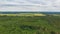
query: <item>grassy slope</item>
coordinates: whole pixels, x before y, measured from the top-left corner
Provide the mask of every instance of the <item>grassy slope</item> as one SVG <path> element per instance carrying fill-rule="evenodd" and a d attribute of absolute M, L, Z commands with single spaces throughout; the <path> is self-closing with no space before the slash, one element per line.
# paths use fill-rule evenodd
<path fill-rule="evenodd" d="M 60 17 L 48 16 L 0 16 L 0 34 L 60 34 L 59 31 L 60 33 Z"/>

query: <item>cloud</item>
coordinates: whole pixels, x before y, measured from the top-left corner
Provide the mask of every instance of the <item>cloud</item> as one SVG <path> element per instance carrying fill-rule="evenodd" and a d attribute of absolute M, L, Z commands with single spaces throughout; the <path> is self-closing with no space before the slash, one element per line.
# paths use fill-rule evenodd
<path fill-rule="evenodd" d="M 45 11 L 46 10 L 51 11 L 51 10 L 55 11 L 60 10 L 60 0 L 0 0 L 0 11 L 16 11 L 14 10 L 19 11 Z"/>
<path fill-rule="evenodd" d="M 33 11 L 38 10 L 41 9 L 39 7 L 40 5 L 39 4 L 35 4 L 30 2 L 26 0 L 12 0 L 14 1 L 10 0 L 6 1 L 8 0 L 0 0 L 0 11 L 3 10 L 1 11 L 10 10 L 8 11 L 13 10 L 21 10 L 19 11 L 23 10 L 21 11 L 28 10 L 32 10 L 30 11 L 35 10 Z"/>
<path fill-rule="evenodd" d="M 45 0 L 49 2 L 44 2 L 47 3 L 46 5 L 42 5 L 41 3 L 40 10 L 41 11 L 60 11 L 60 0 Z"/>

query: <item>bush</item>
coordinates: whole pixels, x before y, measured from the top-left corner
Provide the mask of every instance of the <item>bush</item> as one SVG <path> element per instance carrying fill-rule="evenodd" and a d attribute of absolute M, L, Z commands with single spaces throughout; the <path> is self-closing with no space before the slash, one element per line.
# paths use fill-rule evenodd
<path fill-rule="evenodd" d="M 19 27 L 22 29 L 25 30 L 36 30 L 40 29 L 40 27 L 34 26 L 23 25 Z"/>

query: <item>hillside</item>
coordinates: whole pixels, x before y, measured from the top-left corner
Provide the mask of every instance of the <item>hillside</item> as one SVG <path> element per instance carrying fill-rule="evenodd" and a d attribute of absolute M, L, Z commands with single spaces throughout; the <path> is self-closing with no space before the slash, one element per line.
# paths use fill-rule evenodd
<path fill-rule="evenodd" d="M 47 15 L 45 16 L 0 16 L 0 34 L 60 34 L 60 16 Z"/>

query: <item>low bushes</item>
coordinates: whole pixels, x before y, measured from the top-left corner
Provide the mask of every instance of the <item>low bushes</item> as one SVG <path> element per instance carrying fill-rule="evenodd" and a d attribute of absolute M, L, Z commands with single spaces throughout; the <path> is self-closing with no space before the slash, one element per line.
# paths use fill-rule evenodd
<path fill-rule="evenodd" d="M 41 28 L 37 26 L 33 26 L 23 25 L 19 27 L 24 30 L 37 30 Z"/>

